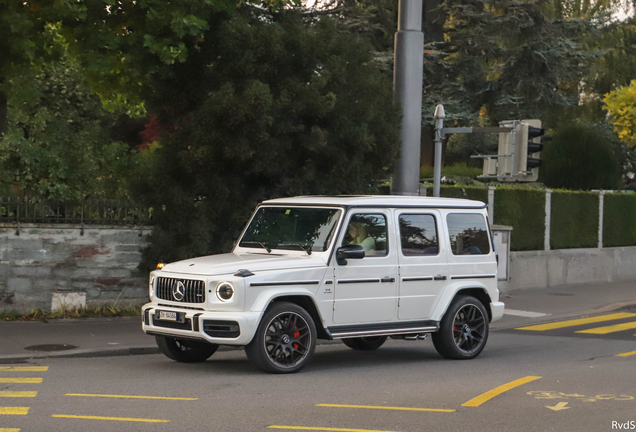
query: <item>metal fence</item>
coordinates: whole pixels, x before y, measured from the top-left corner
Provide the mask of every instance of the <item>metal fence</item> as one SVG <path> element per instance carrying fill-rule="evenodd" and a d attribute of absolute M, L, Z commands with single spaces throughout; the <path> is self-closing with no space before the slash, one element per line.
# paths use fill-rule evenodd
<path fill-rule="evenodd" d="M 95 225 L 117 225 L 140 226 L 152 224 L 152 209 L 132 203 L 109 200 L 87 200 L 83 202 L 69 203 L 53 202 L 24 198 L 0 198 L 0 223 L 16 224 L 19 228 L 21 223 L 66 224 Z"/>

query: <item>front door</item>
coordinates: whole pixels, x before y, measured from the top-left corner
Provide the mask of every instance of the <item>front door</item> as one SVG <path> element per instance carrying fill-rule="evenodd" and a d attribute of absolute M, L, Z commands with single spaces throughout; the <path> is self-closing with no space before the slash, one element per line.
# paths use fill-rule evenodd
<path fill-rule="evenodd" d="M 333 321 L 338 324 L 383 322 L 394 320 L 396 316 L 397 298 L 397 259 L 396 242 L 388 227 L 393 226 L 392 215 L 389 210 L 367 209 L 355 209 L 347 216 L 346 229 L 341 234 L 337 245 L 358 244 L 365 248 L 365 257 L 361 259 L 348 259 L 346 266 L 334 262 L 335 285 L 335 295 Z"/>

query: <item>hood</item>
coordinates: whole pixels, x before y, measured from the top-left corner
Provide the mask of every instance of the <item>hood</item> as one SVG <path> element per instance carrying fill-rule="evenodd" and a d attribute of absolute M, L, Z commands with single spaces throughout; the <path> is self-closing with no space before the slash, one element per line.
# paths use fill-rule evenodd
<path fill-rule="evenodd" d="M 326 266 L 324 259 L 315 254 L 309 255 L 284 255 L 260 253 L 247 253 L 241 254 L 229 253 L 200 257 L 176 262 L 165 265 L 163 269 L 158 275 L 164 272 L 211 276 L 225 274 L 234 274 L 240 269 L 246 269 L 255 273 L 258 271 L 288 269 Z"/>

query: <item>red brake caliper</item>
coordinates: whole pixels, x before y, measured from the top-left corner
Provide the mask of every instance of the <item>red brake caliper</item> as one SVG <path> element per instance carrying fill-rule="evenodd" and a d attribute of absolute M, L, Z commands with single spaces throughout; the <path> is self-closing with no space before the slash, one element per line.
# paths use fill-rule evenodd
<path fill-rule="evenodd" d="M 298 338 L 300 336 L 300 332 L 299 331 L 295 331 L 293 335 L 294 338 Z M 299 347 L 300 346 L 296 343 L 293 344 L 293 345 L 295 349 L 298 349 Z M 297 326 L 296 325 L 295 330 L 297 330 Z"/>

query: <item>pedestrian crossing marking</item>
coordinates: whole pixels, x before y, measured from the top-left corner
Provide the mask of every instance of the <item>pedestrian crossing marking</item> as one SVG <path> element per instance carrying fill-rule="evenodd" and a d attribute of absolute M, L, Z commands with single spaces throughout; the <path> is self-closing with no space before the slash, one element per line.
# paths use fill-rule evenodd
<path fill-rule="evenodd" d="M 31 407 L 0 407 L 0 415 L 27 415 L 30 408 Z"/>
<path fill-rule="evenodd" d="M 34 391 L 0 391 L 0 397 L 36 397 L 38 392 Z"/>
<path fill-rule="evenodd" d="M 44 379 L 40 378 L 6 378 L 0 377 L 0 383 L 23 383 L 21 384 L 28 383 L 33 384 L 42 383 Z"/>
<path fill-rule="evenodd" d="M 605 334 L 627 330 L 636 328 L 636 322 L 631 322 L 627 323 L 613 325 L 600 327 L 584 330 L 576 331 L 576 333 L 593 334 Z"/>
<path fill-rule="evenodd" d="M 18 366 L 14 367 L 8 366 L 2 366 L 1 368 L 0 366 L 0 371 L 21 372 L 44 372 L 48 371 L 49 367 L 47 366 Z"/>
<path fill-rule="evenodd" d="M 629 318 L 636 317 L 636 314 L 632 313 L 616 313 L 614 314 L 604 315 L 600 316 L 585 318 L 562 321 L 517 328 L 515 330 L 544 331 L 576 326 L 595 323 Z"/>

